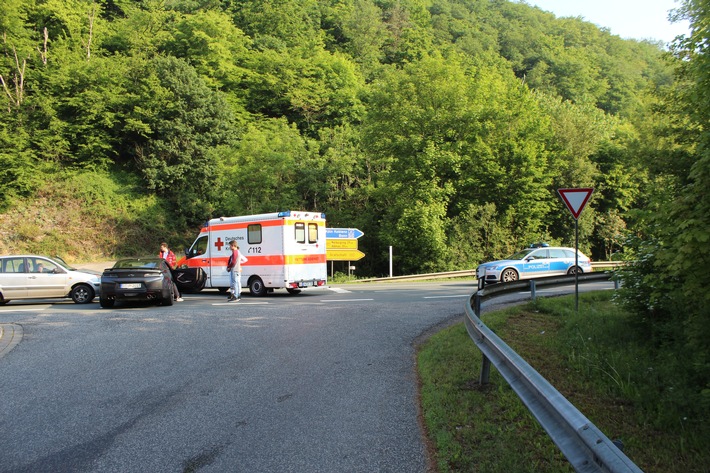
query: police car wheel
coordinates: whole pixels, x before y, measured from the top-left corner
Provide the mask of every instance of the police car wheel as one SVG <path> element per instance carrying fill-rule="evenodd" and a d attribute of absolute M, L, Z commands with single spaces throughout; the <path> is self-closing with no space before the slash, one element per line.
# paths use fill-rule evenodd
<path fill-rule="evenodd" d="M 501 282 L 510 282 L 517 281 L 519 278 L 518 274 L 516 270 L 511 268 L 506 268 L 501 274 L 500 279 L 501 277 Z"/>

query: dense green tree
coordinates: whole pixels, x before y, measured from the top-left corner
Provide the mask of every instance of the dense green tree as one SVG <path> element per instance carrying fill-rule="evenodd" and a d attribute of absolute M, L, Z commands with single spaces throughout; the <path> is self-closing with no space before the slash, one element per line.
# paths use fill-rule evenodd
<path fill-rule="evenodd" d="M 313 151 L 295 126 L 282 119 L 267 119 L 248 125 L 244 133 L 234 146 L 217 149 L 219 155 L 220 183 L 223 204 L 221 209 L 225 214 L 236 215 L 271 212 L 280 210 L 299 209 L 302 205 L 296 190 L 300 169 L 311 169 Z"/>
<path fill-rule="evenodd" d="M 322 48 L 324 42 L 324 35 L 320 26 L 321 14 L 317 0 L 301 0 L 297 1 L 283 0 L 234 0 L 230 8 L 234 17 L 236 25 L 254 39 L 259 48 L 280 50 L 298 47 L 306 49 Z"/>
<path fill-rule="evenodd" d="M 212 212 L 213 207 L 217 162 L 210 150 L 229 141 L 235 131 L 230 110 L 222 96 L 208 88 L 206 84 L 184 60 L 168 57 L 157 57 L 148 62 L 144 62 L 129 73 L 135 85 L 122 129 L 123 153 L 135 162 L 149 189 L 170 198 L 188 221 L 201 221 Z"/>
<path fill-rule="evenodd" d="M 621 300 L 636 313 L 638 326 L 655 344 L 658 356 L 678 358 L 677 371 L 683 382 L 696 389 L 696 394 L 683 400 L 690 417 L 706 423 L 710 399 L 710 292 L 708 288 L 710 277 L 702 270 L 710 261 L 707 249 L 710 241 L 710 200 L 707 190 L 710 186 L 710 126 L 710 58 L 706 46 L 710 38 L 710 4 L 705 0 L 684 0 L 680 14 L 690 20 L 691 34 L 675 45 L 674 53 L 678 59 L 679 80 L 676 90 L 666 96 L 666 121 L 655 122 L 662 139 L 657 139 L 656 156 L 650 154 L 648 168 L 660 174 L 655 177 L 648 199 L 654 211 L 644 214 L 645 224 L 627 247 L 627 251 L 633 252 L 634 264 L 623 272 L 624 284 Z"/>
<path fill-rule="evenodd" d="M 209 85 L 213 88 L 238 92 L 241 88 L 243 80 L 250 72 L 243 67 L 251 53 L 250 49 L 252 41 L 242 31 L 237 28 L 227 14 L 217 11 L 199 11 L 193 14 L 181 15 L 170 27 L 173 33 L 166 37 L 160 49 L 163 53 L 184 59 L 190 63 L 201 76 L 210 79 Z"/>

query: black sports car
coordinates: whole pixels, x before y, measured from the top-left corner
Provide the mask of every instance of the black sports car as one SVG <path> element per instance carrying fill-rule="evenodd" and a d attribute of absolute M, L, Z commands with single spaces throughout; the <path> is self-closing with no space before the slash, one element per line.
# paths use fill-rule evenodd
<path fill-rule="evenodd" d="M 136 258 L 132 259 L 125 259 L 117 261 L 113 267 L 105 270 L 101 277 L 100 303 L 101 307 L 112 307 L 117 300 L 136 301 L 154 301 L 168 306 L 173 304 L 173 279 L 171 271 L 165 260 L 161 258 Z"/>

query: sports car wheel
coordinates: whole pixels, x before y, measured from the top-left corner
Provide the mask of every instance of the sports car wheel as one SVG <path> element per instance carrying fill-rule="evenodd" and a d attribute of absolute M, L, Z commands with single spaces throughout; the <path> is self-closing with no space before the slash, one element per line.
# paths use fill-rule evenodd
<path fill-rule="evenodd" d="M 174 288 L 172 284 L 170 284 L 170 288 L 169 288 L 167 297 L 163 297 L 161 301 L 162 305 L 168 306 L 172 306 L 173 305 L 174 295 Z"/>
<path fill-rule="evenodd" d="M 518 280 L 519 276 L 516 270 L 511 268 L 506 268 L 501 274 L 501 282 L 513 282 Z"/>
<path fill-rule="evenodd" d="M 116 300 L 107 298 L 100 297 L 100 306 L 104 308 L 110 308 L 114 306 Z"/>
<path fill-rule="evenodd" d="M 80 284 L 75 286 L 70 293 L 70 296 L 73 302 L 80 304 L 87 303 L 91 302 L 95 296 L 94 290 L 89 286 L 84 284 Z"/>

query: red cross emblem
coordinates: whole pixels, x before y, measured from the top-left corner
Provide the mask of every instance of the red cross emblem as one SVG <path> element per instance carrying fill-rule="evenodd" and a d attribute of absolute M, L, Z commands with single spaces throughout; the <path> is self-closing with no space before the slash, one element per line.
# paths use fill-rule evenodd
<path fill-rule="evenodd" d="M 221 250 L 225 243 L 221 241 L 221 237 L 218 237 L 218 238 L 214 244 L 218 251 L 222 251 Z"/>

